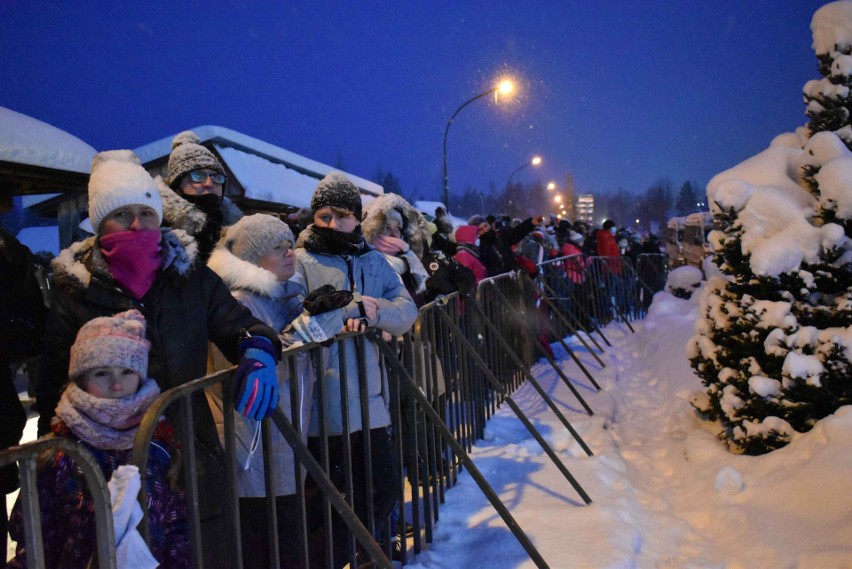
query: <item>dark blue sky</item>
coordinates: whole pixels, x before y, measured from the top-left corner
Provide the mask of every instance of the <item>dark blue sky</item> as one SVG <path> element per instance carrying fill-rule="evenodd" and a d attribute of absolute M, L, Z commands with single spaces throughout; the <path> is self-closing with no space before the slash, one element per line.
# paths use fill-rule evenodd
<path fill-rule="evenodd" d="M 0 105 L 55 125 L 83 139 L 99 150 L 139 146 L 196 125 L 211 124 L 231 128 L 331 165 L 341 156 L 348 171 L 371 180 L 378 166 L 395 174 L 406 192 L 416 190 L 429 198 L 439 198 L 442 186 L 442 136 L 449 117 L 462 102 L 490 88 L 499 77 L 510 73 L 521 83 L 517 99 L 505 105 L 484 98 L 462 110 L 448 133 L 450 194 L 460 193 L 469 185 L 486 191 L 491 182 L 502 188 L 511 172 L 537 152 L 545 161 L 539 169 L 526 168 L 514 180 L 563 183 L 566 174 L 573 175 L 577 192 L 643 191 L 661 177 L 706 184 L 711 176 L 764 149 L 775 135 L 806 123 L 800 90 L 806 81 L 818 77 L 809 28 L 812 13 L 825 2 L 804 0 L 727 0 L 671 2 L 511 1 L 366 2 L 217 0 L 211 2 L 4 0 L 0 4 Z"/>

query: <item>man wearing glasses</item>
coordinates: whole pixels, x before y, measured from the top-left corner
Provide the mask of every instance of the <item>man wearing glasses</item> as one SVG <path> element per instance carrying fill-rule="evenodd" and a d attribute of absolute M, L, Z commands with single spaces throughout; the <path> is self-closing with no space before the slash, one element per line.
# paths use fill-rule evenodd
<path fill-rule="evenodd" d="M 163 225 L 183 229 L 198 241 L 200 259 L 205 262 L 215 246 L 224 227 L 230 226 L 244 216 L 236 205 L 224 196 L 224 188 L 227 178 L 224 168 L 212 152 L 200 144 L 199 138 L 191 131 L 184 131 L 174 138 L 168 164 L 168 177 L 166 181 L 170 189 L 160 187 L 163 200 Z"/>

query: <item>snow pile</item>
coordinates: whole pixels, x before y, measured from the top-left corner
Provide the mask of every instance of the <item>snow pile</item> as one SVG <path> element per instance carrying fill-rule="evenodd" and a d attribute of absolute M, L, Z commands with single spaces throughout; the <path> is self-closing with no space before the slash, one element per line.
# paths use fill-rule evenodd
<path fill-rule="evenodd" d="M 714 434 L 719 427 L 701 420 L 689 403 L 698 384 L 685 355 L 684 340 L 690 336 L 696 313 L 696 301 L 681 300 L 665 292 L 657 293 L 647 319 L 632 333 L 613 324 L 603 331 L 614 345 L 605 352 L 603 370 L 579 344 L 571 346 L 604 389 L 598 394 L 563 352 L 560 363 L 596 413 L 588 417 L 552 369 L 540 364 L 533 371 L 595 454 L 588 458 L 527 383 L 513 395 L 594 501 L 586 507 L 506 405 L 489 421 L 486 438 L 472 451 L 476 463 L 551 567 L 625 568 L 629 567 L 757 569 L 831 567 L 852 567 L 852 546 L 847 535 L 852 519 L 852 503 L 845 480 L 852 467 L 852 408 L 844 407 L 781 450 L 759 457 L 730 454 Z M 449 490 L 430 549 L 414 559 L 411 569 L 454 569 L 459 567 L 518 568 L 535 567 L 468 475 L 463 473 L 456 488 Z"/>
<path fill-rule="evenodd" d="M 5 161 L 83 173 L 89 173 L 92 158 L 96 153 L 95 149 L 79 139 L 55 127 L 4 107 L 0 107 L 0 161 Z"/>
<path fill-rule="evenodd" d="M 698 289 L 702 281 L 702 275 L 701 270 L 692 266 L 686 265 L 672 270 L 667 277 L 665 290 L 677 297 L 686 299 L 690 298 L 693 292 Z"/>

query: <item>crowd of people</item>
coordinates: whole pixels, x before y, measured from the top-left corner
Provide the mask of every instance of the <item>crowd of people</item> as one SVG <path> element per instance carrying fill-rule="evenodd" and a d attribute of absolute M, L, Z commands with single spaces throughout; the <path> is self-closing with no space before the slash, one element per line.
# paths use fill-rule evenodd
<path fill-rule="evenodd" d="M 291 377 L 298 378 L 299 431 L 315 456 L 328 455 L 330 479 L 344 492 L 344 432 L 349 434 L 354 510 L 368 528 L 378 528 L 400 507 L 393 493 L 381 491 L 397 473 L 389 407 L 388 375 L 382 370 L 377 347 L 369 342 L 359 351 L 354 338 L 329 343 L 337 334 L 374 328 L 389 337 L 403 334 L 414 325 L 419 307 L 454 291 L 472 293 L 481 280 L 515 270 L 534 272 L 544 259 L 581 254 L 616 257 L 625 254 L 611 220 L 592 233 L 582 224 L 536 217 L 523 220 L 477 215 L 455 228 L 441 207 L 430 220 L 400 196 L 388 193 L 364 204 L 358 188 L 344 174 L 332 172 L 320 180 L 300 221 L 267 213 L 244 214 L 225 195 L 228 174 L 214 154 L 189 131 L 175 137 L 166 179 L 150 176 L 130 150 L 106 151 L 94 156 L 88 190 L 88 213 L 95 235 L 64 249 L 54 261 L 49 312 L 34 280 L 29 252 L 4 232 L 0 241 L 3 285 L 2 381 L 5 420 L 1 443 L 8 448 L 19 441 L 25 415 L 10 384 L 9 363 L 42 349 L 35 389 L 39 436 L 64 437 L 78 442 L 94 454 L 106 479 L 130 460 L 130 451 L 143 414 L 160 392 L 234 365 L 239 508 L 244 566 L 268 566 L 263 450 L 258 445 L 261 422 L 279 408 L 292 420 Z M 219 389 L 193 397 L 194 441 L 176 441 L 174 427 L 180 412 L 171 410 L 157 428 L 147 467 L 151 556 L 163 568 L 191 566 L 180 447 L 195 445 L 204 567 L 232 567 L 229 527 L 219 495 L 226 480 L 223 445 L 226 396 Z M 87 567 L 95 549 L 92 501 L 73 458 L 59 452 L 39 458 L 38 483 L 47 566 L 61 559 L 63 567 Z M 280 433 L 274 433 L 272 444 L 277 478 L 269 484 L 276 496 L 282 565 L 298 566 L 296 487 L 312 480 L 294 478 L 293 453 Z M 308 502 L 311 561 L 319 566 L 329 554 L 335 568 L 347 564 L 347 535 L 340 521 L 324 529 Z M 282 361 L 282 349 L 298 344 L 323 343 L 324 374 L 318 378 L 306 355 Z M 22 508 L 16 503 L 7 530 L 18 547 L 10 568 L 27 565 Z M 17 485 L 13 469 L 0 470 L 5 493 Z M 323 551 L 323 532 L 332 532 L 333 552 Z M 320 445 L 320 415 L 327 427 Z M 366 387 L 358 385 L 359 371 L 366 377 Z M 344 402 L 353 412 L 341 413 Z M 339 389 L 345 373 L 346 391 Z"/>

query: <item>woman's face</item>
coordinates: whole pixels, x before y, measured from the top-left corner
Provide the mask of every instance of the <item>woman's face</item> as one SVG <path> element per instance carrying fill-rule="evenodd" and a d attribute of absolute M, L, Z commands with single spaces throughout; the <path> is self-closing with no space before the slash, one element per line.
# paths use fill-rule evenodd
<path fill-rule="evenodd" d="M 271 272 L 276 275 L 278 281 L 285 281 L 292 277 L 295 271 L 294 264 L 294 256 L 292 248 L 292 243 L 288 240 L 283 240 L 272 248 L 269 252 L 260 259 L 257 264 L 261 267 Z"/>
<path fill-rule="evenodd" d="M 330 206 L 324 206 L 317 209 L 314 213 L 314 224 L 318 227 L 330 228 L 345 233 L 352 233 L 358 226 L 361 222 L 351 212 L 334 208 Z"/>
<path fill-rule="evenodd" d="M 225 176 L 214 170 L 205 168 L 206 169 L 195 170 L 184 175 L 181 179 L 179 186 L 180 191 L 186 195 L 198 195 L 213 194 L 218 196 L 222 196 L 223 190 L 223 185 L 225 181 Z"/>
<path fill-rule="evenodd" d="M 132 204 L 115 209 L 106 216 L 101 223 L 99 235 L 107 235 L 113 233 L 129 231 L 150 230 L 155 230 L 159 228 L 160 224 L 159 218 L 155 210 L 148 206 L 135 204 Z"/>
<path fill-rule="evenodd" d="M 109 399 L 120 399 L 134 394 L 138 391 L 140 380 L 139 374 L 127 368 L 111 366 L 93 368 L 83 373 L 81 384 L 85 391 L 95 397 Z"/>
<path fill-rule="evenodd" d="M 399 221 L 395 219 L 388 219 L 382 228 L 381 233 L 382 236 L 387 236 L 397 238 L 401 238 L 401 229 Z"/>

